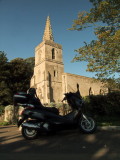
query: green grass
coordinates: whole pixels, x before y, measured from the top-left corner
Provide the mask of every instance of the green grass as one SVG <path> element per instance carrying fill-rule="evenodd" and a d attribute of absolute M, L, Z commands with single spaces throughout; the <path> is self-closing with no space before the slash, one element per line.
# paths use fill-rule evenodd
<path fill-rule="evenodd" d="M 11 124 L 8 122 L 2 121 L 1 123 L 0 121 L 0 126 L 6 126 Z"/>

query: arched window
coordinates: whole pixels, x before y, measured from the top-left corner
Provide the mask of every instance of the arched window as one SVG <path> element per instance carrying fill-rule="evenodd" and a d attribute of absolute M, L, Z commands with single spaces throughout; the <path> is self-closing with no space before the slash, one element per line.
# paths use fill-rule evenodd
<path fill-rule="evenodd" d="M 90 86 L 89 91 L 89 95 L 94 95 L 94 92 L 92 88 Z"/>
<path fill-rule="evenodd" d="M 53 47 L 52 52 L 52 59 L 55 59 L 55 49 Z"/>
<path fill-rule="evenodd" d="M 104 95 L 104 93 L 105 95 L 104 90 L 100 89 L 100 95 Z"/>

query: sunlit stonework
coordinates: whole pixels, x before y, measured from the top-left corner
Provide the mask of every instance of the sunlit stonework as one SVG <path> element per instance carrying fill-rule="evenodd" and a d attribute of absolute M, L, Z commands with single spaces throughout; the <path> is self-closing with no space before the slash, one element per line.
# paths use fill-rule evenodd
<path fill-rule="evenodd" d="M 48 15 L 46 22 L 46 24 L 43 36 L 43 40 L 35 49 L 35 64 L 33 77 L 31 79 L 31 87 L 35 87 L 37 90 L 37 94 L 39 98 L 40 98 L 42 103 L 59 102 L 61 101 L 64 95 L 64 93 L 69 92 L 75 92 L 77 88 L 77 84 L 79 84 L 80 91 L 82 96 L 85 96 L 91 94 L 95 94 L 95 95 L 99 94 L 103 92 L 103 86 L 101 82 L 99 81 L 95 81 L 91 78 L 86 77 L 69 73 L 65 73 L 64 71 L 64 67 L 62 55 L 62 47 L 61 45 L 54 42 L 54 41 L 50 19 Z"/>

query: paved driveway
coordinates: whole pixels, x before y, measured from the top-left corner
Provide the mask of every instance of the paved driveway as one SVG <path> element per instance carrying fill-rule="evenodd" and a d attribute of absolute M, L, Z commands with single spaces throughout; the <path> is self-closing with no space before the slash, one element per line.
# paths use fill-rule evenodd
<path fill-rule="evenodd" d="M 31 160 L 83 160 L 120 160 L 120 131 L 98 131 L 94 134 L 89 135 L 80 133 L 76 130 L 77 131 L 65 131 L 52 136 L 48 136 L 44 135 L 35 140 L 29 141 L 31 140 L 26 140 L 22 137 L 21 133 L 16 126 L 8 126 L 6 127 L 0 127 L 0 159 L 3 160 L 24 160 L 22 159 Z"/>

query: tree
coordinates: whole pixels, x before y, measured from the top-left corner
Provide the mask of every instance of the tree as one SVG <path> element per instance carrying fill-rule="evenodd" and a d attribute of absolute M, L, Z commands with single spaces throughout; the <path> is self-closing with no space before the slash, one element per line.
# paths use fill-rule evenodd
<path fill-rule="evenodd" d="M 75 51 L 79 53 L 74 57 L 73 61 L 84 61 L 88 62 L 87 69 L 87 71 L 92 72 L 97 72 L 96 76 L 101 79 L 106 78 L 110 78 L 114 77 L 115 74 L 120 72 L 120 23 L 119 25 L 120 19 L 120 1 L 118 0 L 90 0 L 91 3 L 92 2 L 93 6 L 94 7 L 90 9 L 90 12 L 82 12 L 78 14 L 78 19 L 74 20 L 74 23 L 71 29 L 72 30 L 76 30 L 80 31 L 91 26 L 94 26 L 95 32 L 94 32 L 97 37 L 97 40 L 92 40 L 90 44 L 85 43 L 85 45 Z"/>
<path fill-rule="evenodd" d="M 111 78 L 110 78 L 105 81 L 107 81 L 106 86 L 108 89 L 109 87 L 109 91 L 120 91 L 120 78 L 115 79 Z"/>
<path fill-rule="evenodd" d="M 16 58 L 17 59 L 13 59 L 11 62 L 10 60 L 11 68 L 11 79 L 10 77 L 11 81 L 11 85 L 10 88 L 12 89 L 13 93 L 13 94 L 17 92 L 18 91 L 27 91 L 27 90 L 30 86 L 30 80 L 33 74 L 33 70 L 34 58 L 25 59 L 25 60 L 21 58 Z"/>
<path fill-rule="evenodd" d="M 9 65 L 8 60 L 5 53 L 2 51 L 0 51 L 0 105 L 7 105 L 11 103 L 11 90 L 9 88 L 9 78 L 10 74 L 9 69 Z"/>
<path fill-rule="evenodd" d="M 8 61 L 8 60 L 5 53 L 1 51 L 0 52 L 0 105 L 7 106 L 5 105 L 12 104 L 13 102 L 13 96 L 16 92 L 21 91 L 25 91 L 25 93 L 30 86 L 30 80 L 33 74 L 33 70 L 35 61 L 35 59 L 36 58 L 32 57 L 26 59 L 18 58 L 14 59 L 9 62 Z"/>
<path fill-rule="evenodd" d="M 30 57 L 26 59 L 23 60 L 28 64 L 29 68 L 29 70 L 31 73 L 32 76 L 33 74 L 35 62 L 35 57 Z"/>

